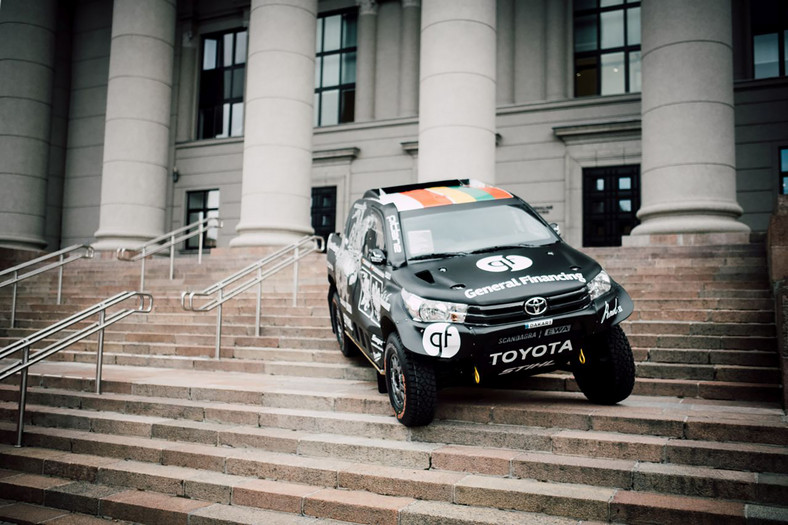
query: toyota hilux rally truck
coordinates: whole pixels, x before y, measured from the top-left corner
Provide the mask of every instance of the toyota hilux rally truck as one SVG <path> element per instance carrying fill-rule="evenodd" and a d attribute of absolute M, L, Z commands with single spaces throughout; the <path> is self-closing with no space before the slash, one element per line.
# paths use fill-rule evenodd
<path fill-rule="evenodd" d="M 341 350 L 348 357 L 360 351 L 377 371 L 379 392 L 387 392 L 398 420 L 406 426 L 426 425 L 434 418 L 439 387 L 466 385 L 515 388 L 523 377 L 558 370 L 571 370 L 581 390 L 592 403 L 614 404 L 629 396 L 634 386 L 635 367 L 630 345 L 619 324 L 634 311 L 629 295 L 594 260 L 566 244 L 552 227 L 526 202 L 504 190 L 472 180 L 453 180 L 369 190 L 351 207 L 343 234 L 335 233 L 328 238 L 327 259 L 331 324 Z"/>

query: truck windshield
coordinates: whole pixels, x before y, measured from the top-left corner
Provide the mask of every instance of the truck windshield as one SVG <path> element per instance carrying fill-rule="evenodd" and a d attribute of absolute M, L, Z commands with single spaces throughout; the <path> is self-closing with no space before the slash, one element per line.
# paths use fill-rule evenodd
<path fill-rule="evenodd" d="M 401 214 L 402 230 L 408 259 L 417 259 L 480 252 L 499 247 L 526 246 L 551 244 L 557 241 L 557 237 L 553 231 L 525 208 L 519 205 L 468 206 L 460 205 L 452 205 L 432 209 L 427 212 L 405 213 Z"/>

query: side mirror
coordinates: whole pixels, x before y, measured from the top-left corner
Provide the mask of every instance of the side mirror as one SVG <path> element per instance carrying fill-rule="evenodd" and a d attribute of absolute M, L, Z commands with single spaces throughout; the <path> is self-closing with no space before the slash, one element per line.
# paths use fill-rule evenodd
<path fill-rule="evenodd" d="M 384 251 L 378 248 L 376 248 L 369 251 L 368 255 L 368 259 L 372 264 L 377 265 L 382 264 L 386 262 L 386 255 Z"/>
<path fill-rule="evenodd" d="M 556 223 L 550 223 L 550 226 L 559 237 L 561 235 L 561 231 L 559 225 Z"/>

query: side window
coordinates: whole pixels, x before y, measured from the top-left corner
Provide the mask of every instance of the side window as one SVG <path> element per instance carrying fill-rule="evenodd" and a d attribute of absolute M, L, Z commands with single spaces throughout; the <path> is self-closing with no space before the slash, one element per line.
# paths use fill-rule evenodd
<path fill-rule="evenodd" d="M 366 256 L 370 250 L 378 248 L 379 249 L 385 249 L 385 237 L 383 231 L 383 222 L 379 214 L 371 210 L 367 214 L 364 220 L 364 224 L 365 228 L 363 252 Z"/>
<path fill-rule="evenodd" d="M 367 205 L 361 201 L 354 204 L 347 222 L 345 232 L 345 238 L 347 241 L 347 249 L 354 252 L 360 252 L 363 243 L 365 230 L 362 219 L 365 215 Z"/>

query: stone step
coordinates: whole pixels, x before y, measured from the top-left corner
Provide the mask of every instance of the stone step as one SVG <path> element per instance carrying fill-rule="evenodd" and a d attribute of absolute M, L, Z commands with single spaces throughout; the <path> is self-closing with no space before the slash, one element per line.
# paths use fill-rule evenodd
<path fill-rule="evenodd" d="M 779 367 L 765 367 L 674 363 L 636 362 L 636 374 L 638 378 L 681 379 L 726 382 L 756 383 L 763 384 L 778 384 L 781 380 L 781 372 Z"/>
<path fill-rule="evenodd" d="M 628 334 L 629 343 L 634 347 L 647 348 L 697 349 L 712 350 L 749 350 L 768 351 L 776 349 L 776 339 L 772 337 L 747 336 L 695 335 L 651 334 L 636 334 Z"/>
<path fill-rule="evenodd" d="M 690 322 L 668 321 L 646 321 L 632 320 L 624 325 L 627 334 L 644 334 L 684 336 L 744 336 L 766 338 L 773 338 L 777 335 L 774 324 L 715 322 Z"/>
<path fill-rule="evenodd" d="M 687 349 L 632 349 L 636 354 L 641 350 L 645 350 L 645 356 L 640 360 L 656 363 L 732 365 L 759 367 L 779 367 L 777 352 L 767 351 L 745 350 L 741 351 L 733 350 L 709 350 Z"/>

